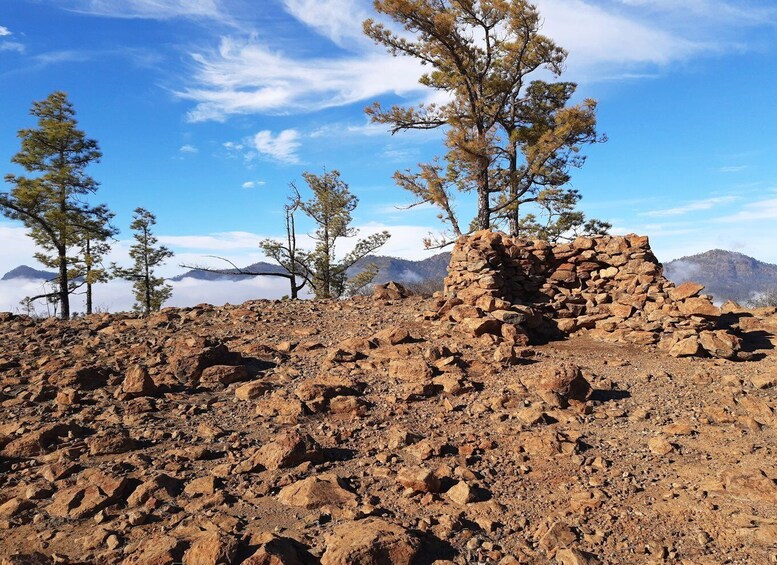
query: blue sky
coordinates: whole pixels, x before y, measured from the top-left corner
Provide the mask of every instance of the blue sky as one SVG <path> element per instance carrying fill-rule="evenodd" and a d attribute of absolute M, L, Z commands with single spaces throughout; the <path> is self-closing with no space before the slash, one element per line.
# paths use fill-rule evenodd
<path fill-rule="evenodd" d="M 290 183 L 306 170 L 339 169 L 361 201 L 355 215 L 363 234 L 387 228 L 394 236 L 385 253 L 414 258 L 425 256 L 419 239 L 440 226 L 431 209 L 397 210 L 410 199 L 392 183 L 391 175 L 441 152 L 439 131 L 391 135 L 367 122 L 362 109 L 373 101 L 413 103 L 434 97 L 416 83 L 421 72 L 414 60 L 393 58 L 361 35 L 361 20 L 371 14 L 368 0 L 2 0 L 0 14 L 0 173 L 16 172 L 9 159 L 19 149 L 16 130 L 34 125 L 28 114 L 31 103 L 58 89 L 69 93 L 84 131 L 99 141 L 105 158 L 90 171 L 102 183 L 96 201 L 107 203 L 117 214 L 116 223 L 123 231 L 112 258 L 125 262 L 132 209 L 142 205 L 158 215 L 158 234 L 178 255 L 166 272 L 177 272 L 179 262 L 204 262 L 203 256 L 218 254 L 246 264 L 262 258 L 255 244 L 263 237 L 282 234 L 280 211 Z M 544 32 L 570 51 L 566 79 L 579 82 L 579 96 L 598 99 L 600 129 L 610 141 L 587 150 L 588 164 L 574 174 L 572 183 L 584 196 L 582 207 L 588 215 L 612 221 L 615 232 L 648 234 L 661 261 L 718 247 L 739 251 L 777 263 L 777 103 L 777 5 L 768 0 L 538 0 L 545 22 Z M 32 264 L 33 247 L 20 226 L 0 218 L 0 273 L 22 263 Z M 460 204 L 471 211 L 471 203 L 461 197 Z"/>

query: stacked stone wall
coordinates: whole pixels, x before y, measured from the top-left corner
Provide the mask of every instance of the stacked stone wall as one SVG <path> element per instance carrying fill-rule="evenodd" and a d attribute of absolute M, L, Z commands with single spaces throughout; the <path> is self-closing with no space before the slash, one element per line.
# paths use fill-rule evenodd
<path fill-rule="evenodd" d="M 715 328 L 720 312 L 709 296 L 702 294 L 703 286 L 691 283 L 676 286 L 663 276 L 663 269 L 651 250 L 648 237 L 635 235 L 617 236 L 580 237 L 569 243 L 553 245 L 543 241 L 515 239 L 498 232 L 482 231 L 458 240 L 453 252 L 445 285 L 446 306 L 442 310 L 455 321 L 476 318 L 514 324 L 523 333 L 533 337 L 550 337 L 585 332 L 598 339 L 644 345 L 657 345 L 679 356 L 706 354 L 734 359 L 739 349 L 739 340 L 727 331 Z M 467 325 L 474 327 L 479 324 L 469 321 Z"/>

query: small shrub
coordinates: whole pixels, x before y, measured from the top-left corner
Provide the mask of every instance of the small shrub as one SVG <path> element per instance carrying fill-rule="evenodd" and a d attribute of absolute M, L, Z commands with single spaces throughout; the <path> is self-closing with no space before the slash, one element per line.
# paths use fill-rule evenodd
<path fill-rule="evenodd" d="M 756 308 L 777 307 L 777 288 L 771 288 L 763 292 L 755 295 L 748 301 L 747 305 L 751 308 Z"/>

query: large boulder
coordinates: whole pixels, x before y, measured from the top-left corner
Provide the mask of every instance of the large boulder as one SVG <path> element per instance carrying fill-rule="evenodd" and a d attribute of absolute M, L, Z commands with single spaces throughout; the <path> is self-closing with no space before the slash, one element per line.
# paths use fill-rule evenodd
<path fill-rule="evenodd" d="M 321 565 L 410 565 L 418 553 L 420 546 L 420 541 L 402 527 L 377 518 L 370 518 L 364 520 L 344 523 L 336 527 L 326 540 L 326 550 L 321 559 Z"/>

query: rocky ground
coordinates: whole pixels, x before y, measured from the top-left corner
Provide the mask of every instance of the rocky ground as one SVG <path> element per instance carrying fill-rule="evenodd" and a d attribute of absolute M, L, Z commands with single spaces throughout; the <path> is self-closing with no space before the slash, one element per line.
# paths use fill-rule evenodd
<path fill-rule="evenodd" d="M 776 311 L 732 312 L 726 316 L 753 355 L 749 362 L 673 357 L 652 348 L 601 343 L 582 336 L 543 345 L 511 348 L 493 336 L 472 337 L 447 320 L 435 318 L 436 300 L 412 297 L 398 300 L 355 299 L 343 302 L 249 302 L 239 306 L 168 309 L 145 320 L 128 315 L 100 315 L 65 323 L 0 314 L 0 564 L 43 563 L 211 564 L 382 563 L 772 563 L 777 562 L 777 355 L 773 351 Z"/>

